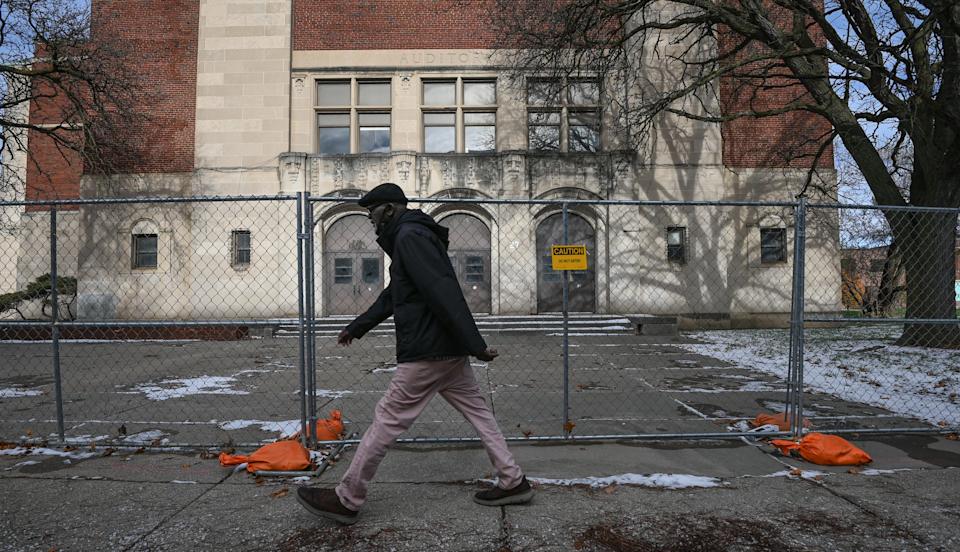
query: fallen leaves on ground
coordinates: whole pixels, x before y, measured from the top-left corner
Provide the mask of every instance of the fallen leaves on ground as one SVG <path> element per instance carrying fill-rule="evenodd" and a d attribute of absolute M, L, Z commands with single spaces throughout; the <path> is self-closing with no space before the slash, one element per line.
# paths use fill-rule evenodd
<path fill-rule="evenodd" d="M 281 498 L 285 496 L 289 493 L 289 489 L 287 487 L 283 487 L 271 493 L 271 497 L 276 498 Z"/>

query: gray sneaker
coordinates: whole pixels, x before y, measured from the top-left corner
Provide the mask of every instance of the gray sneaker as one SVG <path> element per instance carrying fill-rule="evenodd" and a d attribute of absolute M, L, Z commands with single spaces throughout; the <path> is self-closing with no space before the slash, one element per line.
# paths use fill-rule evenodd
<path fill-rule="evenodd" d="M 525 476 L 518 485 L 510 489 L 502 489 L 498 487 L 478 492 L 474 496 L 474 502 L 486 506 L 499 506 L 528 503 L 533 497 L 533 490 L 530 485 Z"/>

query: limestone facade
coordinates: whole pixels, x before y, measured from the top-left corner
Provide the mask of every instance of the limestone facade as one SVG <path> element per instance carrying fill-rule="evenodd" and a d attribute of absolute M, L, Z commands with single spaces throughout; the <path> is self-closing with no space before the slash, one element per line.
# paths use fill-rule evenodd
<path fill-rule="evenodd" d="M 133 174 L 110 178 L 84 176 L 84 197 L 226 195 L 283 196 L 275 201 L 129 204 L 81 207 L 76 224 L 81 319 L 206 319 L 291 317 L 297 314 L 296 204 L 286 197 L 305 190 L 314 198 L 317 313 L 333 312 L 331 299 L 348 276 L 344 259 L 357 257 L 349 273 L 355 295 L 387 286 L 389 259 L 378 258 L 370 236 L 358 230 L 357 240 L 327 243 L 340 223 L 365 213 L 347 200 L 387 180 L 399 184 L 410 197 L 436 200 L 412 204 L 452 224 L 458 214 L 476 218 L 489 232 L 489 251 L 477 251 L 464 244 L 458 254 L 465 286 L 488 286 L 491 314 L 529 314 L 557 310 L 543 295 L 557 277 L 544 271 L 542 243 L 558 239 L 541 231 L 561 207 L 543 200 L 792 201 L 808 171 L 796 168 L 727 168 L 723 160 L 724 143 L 720 126 L 675 118 L 665 119 L 639 147 L 615 128 L 616 113 L 601 93 L 599 152 L 539 151 L 529 148 L 528 83 L 502 71 L 502 52 L 478 49 L 291 50 L 291 0 L 201 0 L 196 89 L 195 164 L 193 173 Z M 693 324 L 725 326 L 783 325 L 790 303 L 794 218 L 789 207 L 578 205 L 571 206 L 571 216 L 585 223 L 591 238 L 590 272 L 572 277 L 575 293 L 590 293 L 589 309 L 601 313 L 678 314 Z M 832 221 L 813 221 L 807 232 L 807 309 L 821 311 L 840 311 L 839 235 Z M 463 83 L 495 82 L 496 101 L 477 110 L 496 114 L 494 151 L 464 153 L 466 114 L 476 110 L 463 104 Z M 425 152 L 425 114 L 453 112 L 456 153 Z M 350 153 L 320 153 L 318 115 L 345 114 Z M 361 114 L 388 114 L 389 147 L 383 152 L 361 153 Z M 156 235 L 156 268 L 141 269 L 131 262 L 134 235 Z M 783 262 L 762 262 L 761 232 L 782 228 Z M 455 103 L 439 107 L 424 102 L 425 83 L 455 83 Z M 318 98 L 321 83 L 347 83 L 350 96 L 342 105 L 331 106 Z M 389 102 L 371 106 L 360 101 L 359 88 L 364 83 L 389 84 Z M 668 233 L 683 228 L 684 262 L 668 259 Z M 249 263 L 235 263 L 237 233 L 249 235 Z M 669 77 L 669 72 L 642 57 L 650 82 Z M 529 204 L 484 204 L 484 200 L 538 200 Z M 828 186 L 836 179 L 831 169 L 817 174 Z M 471 204 L 443 202 L 443 198 L 473 199 Z M 622 84 L 604 81 L 601 92 Z M 570 118 L 559 127 L 566 137 Z M 378 275 L 359 273 L 375 266 Z"/>

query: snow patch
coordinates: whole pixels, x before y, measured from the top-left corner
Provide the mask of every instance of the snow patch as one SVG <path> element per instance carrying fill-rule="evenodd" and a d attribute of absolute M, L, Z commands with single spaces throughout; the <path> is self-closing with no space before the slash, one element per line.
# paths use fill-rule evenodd
<path fill-rule="evenodd" d="M 161 444 L 168 443 L 167 434 L 160 430 L 148 430 L 126 436 L 122 441 L 125 443 L 142 445 L 151 444 L 159 439 Z"/>
<path fill-rule="evenodd" d="M 218 423 L 218 427 L 224 430 L 230 430 L 241 429 L 252 426 L 259 426 L 262 431 L 273 432 L 279 432 L 284 437 L 292 435 L 300 431 L 300 420 L 296 419 L 292 420 L 273 421 L 251 420 L 242 420 L 231 420 Z"/>
<path fill-rule="evenodd" d="M 949 426 L 960 426 L 960 410 L 950 399 L 960 393 L 960 357 L 955 351 L 927 348 L 897 346 L 892 344 L 898 335 L 897 327 L 850 327 L 841 332 L 831 329 L 808 329 L 805 334 L 804 387 L 851 401 L 869 404 L 898 414 L 921 419 L 933 424 L 944 422 Z M 732 363 L 739 367 L 758 371 L 785 378 L 788 366 L 789 332 L 782 330 L 726 330 L 691 333 L 687 336 L 706 342 L 697 344 L 677 343 L 685 350 Z"/>
<path fill-rule="evenodd" d="M 909 468 L 885 469 L 880 469 L 868 468 L 858 472 L 859 475 L 870 476 L 876 476 L 888 474 L 893 474 L 898 472 L 909 471 L 913 470 Z"/>
<path fill-rule="evenodd" d="M 0 455 L 21 456 L 31 455 L 63 457 L 63 458 L 81 460 L 90 458 L 100 455 L 96 452 L 63 451 L 42 447 L 16 447 L 14 448 L 0 450 Z"/>
<path fill-rule="evenodd" d="M 198 483 L 196 481 L 182 480 L 171 480 L 170 483 L 177 484 L 194 484 Z"/>
<path fill-rule="evenodd" d="M 147 384 L 139 385 L 134 387 L 135 392 L 143 392 L 149 399 L 158 401 L 194 395 L 248 395 L 247 391 L 232 389 L 231 385 L 237 382 L 236 378 L 231 376 L 208 376 L 204 375 L 196 378 L 191 378 L 164 380 L 155 385 Z"/>
<path fill-rule="evenodd" d="M 723 484 L 719 479 L 711 477 L 682 474 L 666 474 L 662 473 L 646 474 L 627 473 L 603 477 L 593 477 L 565 479 L 554 479 L 529 477 L 528 480 L 543 485 L 571 486 L 578 485 L 586 485 L 593 488 L 600 488 L 612 485 L 627 485 L 670 489 L 674 490 L 688 488 L 707 488 L 718 487 Z"/>
<path fill-rule="evenodd" d="M 42 389 L 32 388 L 25 388 L 15 384 L 13 387 L 5 388 L 0 388 L 0 398 L 10 398 L 23 397 L 38 396 L 43 394 Z"/>
<path fill-rule="evenodd" d="M 829 473 L 815 470 L 783 470 L 759 477 L 769 478 L 784 477 L 793 479 L 802 478 L 802 479 L 815 480 L 830 475 Z"/>
<path fill-rule="evenodd" d="M 336 399 L 341 398 L 346 395 L 352 394 L 352 391 L 344 390 L 339 390 L 319 389 L 319 387 L 316 391 L 316 396 L 320 397 Z"/>

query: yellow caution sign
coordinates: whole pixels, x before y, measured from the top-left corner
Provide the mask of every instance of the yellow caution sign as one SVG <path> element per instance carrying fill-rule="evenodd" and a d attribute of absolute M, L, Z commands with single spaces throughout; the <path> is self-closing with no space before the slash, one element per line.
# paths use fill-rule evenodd
<path fill-rule="evenodd" d="M 557 271 L 562 270 L 587 270 L 587 250 L 585 245 L 552 245 L 551 250 L 552 269 Z"/>

